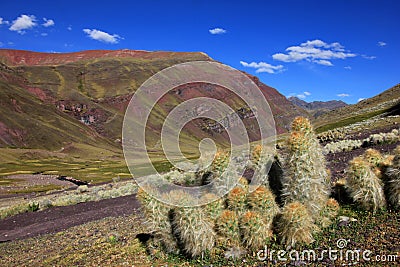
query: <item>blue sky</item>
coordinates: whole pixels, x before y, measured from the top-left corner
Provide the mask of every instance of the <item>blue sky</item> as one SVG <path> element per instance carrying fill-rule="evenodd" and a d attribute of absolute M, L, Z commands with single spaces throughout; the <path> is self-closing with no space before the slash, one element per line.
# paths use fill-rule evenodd
<path fill-rule="evenodd" d="M 0 48 L 20 49 L 47 52 L 69 52 L 96 49 L 126 49 L 181 51 L 202 51 L 218 61 L 257 76 L 265 83 L 277 89 L 286 96 L 297 95 L 308 101 L 339 99 L 355 104 L 359 99 L 373 96 L 400 82 L 400 1 L 377 0 L 373 1 L 335 0 L 303 1 L 299 0 L 263 1 L 202 1 L 198 0 L 178 1 L 74 1 L 31 1 L 14 0 L 0 2 Z"/>

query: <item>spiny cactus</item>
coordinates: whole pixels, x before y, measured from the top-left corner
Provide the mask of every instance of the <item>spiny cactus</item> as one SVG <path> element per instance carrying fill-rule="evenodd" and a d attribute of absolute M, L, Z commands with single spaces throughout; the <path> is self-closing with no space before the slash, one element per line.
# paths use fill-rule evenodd
<path fill-rule="evenodd" d="M 326 168 L 326 164 L 318 141 L 314 133 L 310 122 L 307 118 L 297 117 L 292 124 L 292 130 L 288 140 L 289 150 L 289 154 L 285 164 L 285 171 L 282 194 L 285 203 L 299 202 L 305 205 L 314 219 L 317 220 L 321 210 L 329 197 L 330 191 L 330 178 Z"/>
<path fill-rule="evenodd" d="M 393 160 L 393 162 L 392 166 L 387 169 L 386 174 L 388 177 L 388 200 L 395 208 L 400 209 L 400 146 L 398 146 L 395 151 L 396 154 Z"/>
<path fill-rule="evenodd" d="M 235 212 L 230 210 L 223 210 L 220 216 L 216 220 L 216 228 L 218 235 L 217 243 L 225 248 L 234 247 L 240 247 L 241 242 L 239 225 L 239 221 L 237 216 Z"/>
<path fill-rule="evenodd" d="M 154 234 L 154 240 L 160 242 L 162 247 L 169 253 L 176 253 L 179 251 L 176 238 L 173 236 L 170 220 L 170 215 L 171 207 L 157 200 L 144 191 L 142 188 L 139 188 L 137 195 L 138 200 L 141 202 L 143 212 L 146 218 L 145 224 L 148 230 Z"/>
<path fill-rule="evenodd" d="M 383 183 L 374 173 L 371 169 L 369 163 L 365 161 L 362 157 L 357 157 L 350 161 L 348 171 L 348 178 L 346 187 L 354 201 L 360 204 L 364 209 L 376 211 L 378 209 L 384 207 L 386 203 L 383 190 Z"/>
<path fill-rule="evenodd" d="M 213 161 L 210 167 L 211 167 L 211 172 L 218 174 L 222 173 L 227 167 L 229 163 L 229 153 L 222 151 L 217 151 L 217 153 L 216 153 Z"/>
<path fill-rule="evenodd" d="M 239 214 L 241 214 L 245 212 L 247 208 L 247 198 L 248 192 L 244 188 L 240 186 L 236 186 L 228 193 L 227 198 L 227 205 L 229 209 L 235 211 Z"/>
<path fill-rule="evenodd" d="M 259 144 L 255 146 L 254 147 L 252 151 L 252 156 L 251 158 L 253 163 L 256 164 L 257 164 L 260 159 L 262 150 L 262 145 Z"/>
<path fill-rule="evenodd" d="M 282 243 L 288 246 L 294 246 L 299 243 L 308 244 L 312 243 L 314 241 L 313 234 L 318 231 L 318 227 L 314 224 L 313 220 L 308 211 L 305 205 L 298 202 L 293 202 L 285 205 L 282 212 L 278 222 L 278 228 L 279 234 L 282 240 Z"/>
<path fill-rule="evenodd" d="M 329 198 L 326 204 L 321 211 L 321 214 L 318 221 L 316 221 L 316 224 L 322 228 L 325 228 L 331 225 L 332 224 L 332 220 L 336 217 L 339 210 L 339 204 L 335 199 L 331 198 Z"/>
<path fill-rule="evenodd" d="M 242 241 L 245 247 L 251 250 L 257 250 L 264 247 L 269 240 L 272 236 L 272 232 L 269 225 L 266 224 L 261 214 L 255 211 L 246 211 L 240 218 L 240 229 L 243 238 Z"/>
<path fill-rule="evenodd" d="M 173 223 L 175 231 L 179 237 L 180 240 L 186 253 L 191 256 L 194 257 L 198 256 L 207 251 L 209 251 L 214 247 L 216 235 L 214 231 L 214 223 L 207 216 L 206 212 L 200 207 L 190 207 L 184 208 L 180 207 L 174 209 L 174 216 Z"/>
<path fill-rule="evenodd" d="M 203 196 L 202 197 L 202 202 L 205 203 L 209 203 L 207 204 L 202 206 L 203 209 L 206 214 L 209 218 L 216 218 L 220 216 L 224 208 L 224 199 L 220 198 L 219 199 L 217 195 L 210 193 L 208 193 Z"/>
<path fill-rule="evenodd" d="M 371 148 L 365 151 L 363 156 L 366 161 L 372 166 L 370 167 L 379 167 L 382 165 L 384 158 L 380 152 L 375 149 L 371 149 Z"/>
<path fill-rule="evenodd" d="M 249 204 L 253 211 L 255 211 L 259 212 L 264 219 L 266 224 L 271 225 L 273 220 L 275 216 L 279 211 L 279 208 L 275 201 L 275 197 L 273 193 L 266 187 L 262 185 L 255 190 L 251 193 L 249 194 L 248 199 Z"/>

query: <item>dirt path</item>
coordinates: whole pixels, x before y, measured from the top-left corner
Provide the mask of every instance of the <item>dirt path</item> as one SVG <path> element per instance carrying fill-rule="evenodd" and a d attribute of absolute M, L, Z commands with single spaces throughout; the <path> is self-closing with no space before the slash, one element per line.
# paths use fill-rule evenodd
<path fill-rule="evenodd" d="M 115 217 L 132 214 L 139 208 L 139 204 L 134 195 L 110 199 L 94 202 L 88 202 L 70 206 L 58 207 L 52 207 L 43 211 L 31 212 L 20 214 L 0 220 L 0 242 L 3 242 L 26 238 L 61 231 L 71 227 L 107 217 Z"/>

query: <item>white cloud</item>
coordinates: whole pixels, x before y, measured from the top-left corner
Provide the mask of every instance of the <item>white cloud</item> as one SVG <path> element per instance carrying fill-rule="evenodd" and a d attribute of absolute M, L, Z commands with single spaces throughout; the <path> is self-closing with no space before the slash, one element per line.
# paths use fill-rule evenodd
<path fill-rule="evenodd" d="M 296 96 L 301 99 L 305 99 L 306 97 L 306 95 L 302 94 L 297 94 Z"/>
<path fill-rule="evenodd" d="M 70 25 L 66 28 L 70 31 L 72 31 L 72 26 Z"/>
<path fill-rule="evenodd" d="M 256 73 L 268 73 L 272 74 L 276 72 L 277 71 L 283 71 L 283 66 L 281 65 L 274 66 L 265 62 L 258 62 L 260 63 L 253 62 L 249 63 L 242 61 L 240 61 L 240 64 L 245 67 L 255 68 L 256 69 Z"/>
<path fill-rule="evenodd" d="M 388 44 L 382 41 L 380 41 L 376 44 L 381 47 L 382 47 L 387 45 Z"/>
<path fill-rule="evenodd" d="M 9 21 L 6 21 L 2 19 L 4 18 L 0 17 L 0 25 L 4 24 L 7 25 L 9 24 Z"/>
<path fill-rule="evenodd" d="M 41 36 L 47 36 L 49 34 L 45 33 L 41 33 Z"/>
<path fill-rule="evenodd" d="M 358 102 L 365 100 L 365 98 L 360 98 L 359 97 Z"/>
<path fill-rule="evenodd" d="M 51 19 L 49 19 L 43 18 L 44 22 L 42 25 L 42 26 L 47 27 L 54 26 L 55 24 L 53 20 Z"/>
<path fill-rule="evenodd" d="M 336 42 L 328 44 L 321 40 L 316 40 L 308 41 L 297 46 L 293 46 L 289 47 L 285 50 L 288 53 L 277 53 L 272 56 L 274 60 L 286 62 L 295 62 L 299 61 L 304 60 L 318 64 L 328 66 L 334 66 L 330 60 L 335 59 L 345 59 L 350 57 L 354 57 L 357 55 L 346 50 L 340 43 Z"/>
<path fill-rule="evenodd" d="M 222 34 L 226 33 L 226 30 L 222 28 L 213 28 L 215 29 L 210 29 L 209 32 L 214 35 L 218 34 Z"/>
<path fill-rule="evenodd" d="M 24 30 L 32 28 L 36 26 L 37 25 L 36 21 L 36 17 L 33 15 L 24 15 L 25 14 L 22 15 L 12 22 L 12 24 L 9 28 L 9 30 L 14 31 L 16 31 L 21 34 L 24 34 L 25 32 Z"/>
<path fill-rule="evenodd" d="M 311 93 L 307 91 L 306 90 L 303 94 L 307 96 L 310 96 L 311 94 Z"/>
<path fill-rule="evenodd" d="M 323 59 L 319 60 L 316 60 L 315 63 L 322 65 L 329 66 L 333 66 L 333 65 L 330 61 Z"/>
<path fill-rule="evenodd" d="M 345 66 L 344 69 L 351 70 L 353 68 L 350 66 Z"/>
<path fill-rule="evenodd" d="M 338 97 L 349 97 L 350 95 L 346 93 L 340 93 L 342 94 L 337 94 Z"/>
<path fill-rule="evenodd" d="M 364 58 L 370 60 L 372 60 L 376 58 L 376 56 L 360 55 Z"/>
<path fill-rule="evenodd" d="M 116 34 L 111 34 L 95 29 L 83 29 L 83 33 L 84 31 L 90 38 L 101 42 L 114 44 L 119 42 L 120 38 L 121 39 L 123 38 Z"/>

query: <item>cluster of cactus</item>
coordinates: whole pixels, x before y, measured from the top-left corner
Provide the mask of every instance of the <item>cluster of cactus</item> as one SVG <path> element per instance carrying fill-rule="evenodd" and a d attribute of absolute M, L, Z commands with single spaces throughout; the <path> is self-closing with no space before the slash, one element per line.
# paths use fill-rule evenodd
<path fill-rule="evenodd" d="M 326 144 L 323 150 L 324 154 L 334 153 L 341 152 L 348 152 L 361 147 L 363 143 L 363 141 L 359 140 L 342 140 L 340 141 Z"/>
<path fill-rule="evenodd" d="M 308 119 L 302 117 L 298 117 L 293 121 L 292 126 L 291 134 L 288 141 L 289 153 L 285 165 L 285 174 L 283 186 L 283 196 L 286 203 L 299 202 L 305 205 L 313 218 L 318 219 L 321 210 L 324 206 L 330 194 L 330 180 L 329 173 L 326 168 L 326 164 L 324 158 L 321 147 L 313 131 L 312 125 Z"/>
<path fill-rule="evenodd" d="M 227 252 L 237 251 L 241 253 L 246 249 L 252 251 L 263 248 L 269 241 L 274 240 L 274 232 L 280 235 L 282 241 L 287 245 L 294 245 L 300 243 L 307 244 L 313 242 L 313 235 L 319 228 L 328 226 L 336 215 L 339 207 L 335 200 L 329 199 L 330 189 L 330 175 L 326 168 L 321 148 L 309 120 L 304 118 L 296 118 L 293 123 L 288 143 L 289 148 L 288 155 L 279 166 L 279 179 L 283 183 L 282 194 L 284 205 L 282 212 L 276 201 L 276 197 L 272 192 L 268 183 L 268 179 L 262 179 L 263 184 L 255 188 L 243 177 L 236 181 L 232 189 L 222 198 L 218 200 L 214 194 L 210 193 L 203 196 L 205 205 L 193 207 L 194 199 L 180 191 L 165 193 L 166 197 L 187 204 L 183 207 L 172 207 L 153 199 L 142 191 L 138 192 L 138 197 L 144 207 L 144 213 L 147 219 L 149 228 L 161 242 L 163 247 L 169 252 L 179 251 L 194 257 L 201 255 L 207 251 L 216 251 L 221 248 Z M 229 162 L 229 154 L 222 152 L 218 152 L 209 168 L 203 174 L 209 171 L 212 182 L 230 178 L 224 175 L 231 174 L 225 170 Z M 254 146 L 252 153 L 252 168 L 263 171 L 257 175 L 266 175 L 267 157 L 262 156 L 262 146 Z M 174 173 L 180 177 L 181 173 Z"/>
<path fill-rule="evenodd" d="M 368 139 L 367 137 L 364 141 L 366 143 L 371 145 L 376 144 L 382 144 L 386 143 L 390 144 L 398 142 L 400 139 L 399 130 L 397 129 L 393 129 L 392 131 L 388 133 L 384 133 L 374 134 L 370 135 Z"/>
<path fill-rule="evenodd" d="M 335 142 L 339 140 L 342 140 L 346 138 L 346 134 L 344 130 L 345 129 L 336 129 L 332 130 L 329 130 L 325 132 L 318 134 L 317 137 L 320 141 L 321 142 Z"/>
<path fill-rule="evenodd" d="M 324 153 L 326 154 L 331 153 L 335 153 L 344 151 L 348 152 L 361 147 L 366 147 L 381 144 L 391 144 L 400 141 L 400 132 L 398 129 L 394 129 L 390 132 L 386 133 L 373 134 L 366 138 L 362 140 L 342 140 L 340 141 L 327 143 L 324 148 Z"/>
<path fill-rule="evenodd" d="M 367 210 L 371 210 L 375 211 L 379 209 L 384 207 L 386 203 L 385 197 L 383 189 L 383 182 L 376 174 L 373 169 L 371 165 L 365 157 L 359 156 L 350 161 L 348 169 L 347 168 L 348 177 L 346 185 L 348 191 L 353 200 L 357 203 L 363 208 Z"/>

